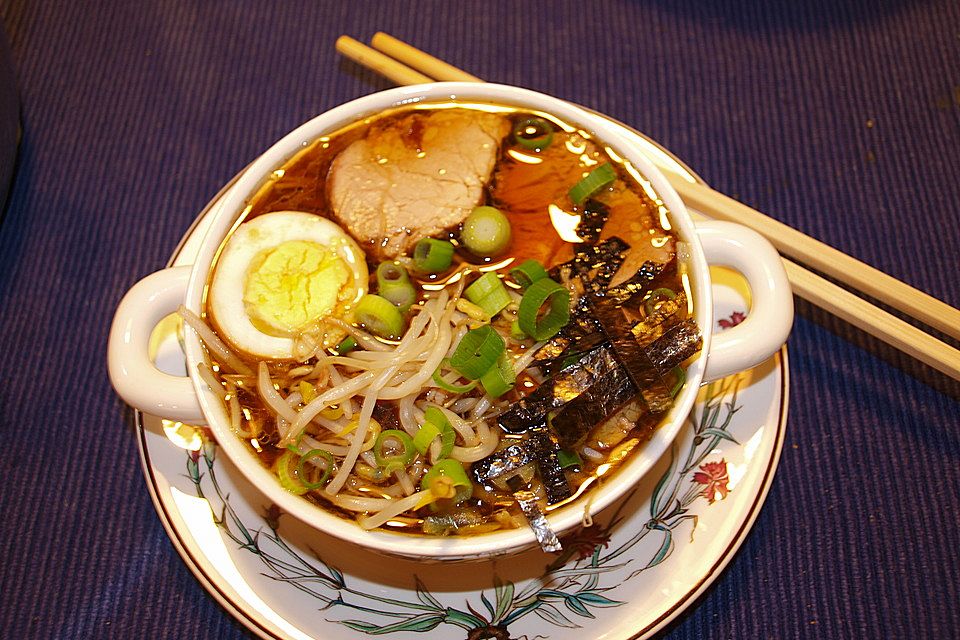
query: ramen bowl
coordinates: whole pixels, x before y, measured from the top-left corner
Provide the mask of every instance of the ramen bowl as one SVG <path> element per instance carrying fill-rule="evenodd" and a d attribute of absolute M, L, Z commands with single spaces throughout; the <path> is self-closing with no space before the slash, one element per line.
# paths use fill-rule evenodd
<path fill-rule="evenodd" d="M 670 447 L 694 404 L 700 384 L 751 368 L 775 353 L 787 338 L 793 319 L 792 294 L 777 253 L 761 236 L 739 225 L 710 221 L 695 224 L 669 182 L 622 130 L 602 117 L 554 97 L 512 86 L 468 83 L 436 83 L 388 90 L 346 103 L 312 119 L 281 139 L 249 166 L 225 194 L 192 266 L 173 267 L 156 272 L 134 285 L 119 304 L 110 334 L 107 356 L 111 380 L 119 395 L 129 404 L 148 413 L 184 423 L 208 425 L 220 447 L 252 485 L 279 508 L 320 531 L 378 553 L 424 561 L 445 561 L 489 558 L 536 547 L 539 542 L 532 528 L 523 526 L 470 535 L 435 536 L 364 527 L 286 489 L 232 428 L 228 407 L 199 372 L 211 359 L 197 333 L 186 329 L 182 336 L 188 377 L 171 376 L 156 369 L 148 357 L 149 334 L 160 321 L 182 305 L 196 316 L 203 314 L 207 289 L 222 246 L 241 220 L 251 200 L 290 158 L 323 136 L 396 107 L 421 103 L 488 104 L 544 113 L 574 124 L 588 137 L 602 142 L 650 187 L 659 210 L 685 248 L 683 259 L 687 294 L 692 303 L 693 317 L 702 334 L 702 350 L 686 364 L 686 381 L 648 440 L 634 449 L 617 469 L 590 488 L 590 498 L 581 497 L 547 512 L 548 525 L 558 536 L 578 526 L 585 518 L 622 499 Z M 751 307 L 747 319 L 737 326 L 715 335 L 709 266 L 727 266 L 743 274 L 751 289 Z"/>

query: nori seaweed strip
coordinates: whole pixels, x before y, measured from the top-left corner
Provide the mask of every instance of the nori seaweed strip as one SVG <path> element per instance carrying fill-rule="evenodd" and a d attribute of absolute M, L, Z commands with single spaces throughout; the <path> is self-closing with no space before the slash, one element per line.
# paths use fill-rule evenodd
<path fill-rule="evenodd" d="M 585 243 L 593 245 L 598 241 L 603 228 L 609 216 L 609 211 L 607 207 L 599 201 L 592 199 L 588 199 L 584 204 L 580 213 L 581 218 L 576 228 L 576 235 Z"/>
<path fill-rule="evenodd" d="M 495 478 L 515 470 L 526 464 L 533 461 L 536 453 L 533 447 L 527 445 L 528 441 L 524 440 L 515 444 L 510 445 L 472 464 L 470 471 L 474 478 L 479 484 L 487 486 Z"/>
<path fill-rule="evenodd" d="M 543 551 L 548 552 L 557 552 L 562 551 L 562 547 L 555 533 L 551 528 L 537 502 L 536 494 L 524 487 L 519 477 L 509 478 L 507 483 L 522 512 L 527 519 Z"/>
<path fill-rule="evenodd" d="M 653 313 L 631 327 L 630 332 L 642 346 L 647 346 L 663 335 L 665 329 L 669 328 L 671 320 L 679 313 L 687 308 L 687 300 L 684 291 L 679 291 L 675 298 L 662 301 Z"/>
<path fill-rule="evenodd" d="M 666 263 L 659 263 L 652 261 L 645 261 L 634 275 L 627 280 L 613 287 L 606 289 L 603 293 L 603 297 L 611 300 L 613 305 L 620 306 L 626 303 L 636 296 L 644 294 L 653 288 L 652 283 L 670 266 L 675 265 L 674 261 Z"/>
<path fill-rule="evenodd" d="M 567 404 L 552 418 L 551 425 L 561 447 L 570 449 L 591 430 L 598 422 L 599 417 L 612 415 L 637 396 L 637 388 L 623 366 L 617 366 L 598 379 L 594 385 Z M 600 350 L 608 351 L 610 347 L 605 347 Z"/>
<path fill-rule="evenodd" d="M 614 236 L 597 245 L 579 245 L 574 258 L 550 269 L 549 276 L 561 283 L 565 272 L 568 279 L 578 278 L 583 291 L 578 301 L 571 310 L 571 319 L 550 342 L 542 347 L 534 357 L 535 362 L 555 360 L 572 351 L 584 352 L 597 346 L 607 340 L 590 314 L 591 294 L 601 294 L 606 288 L 614 275 L 623 263 L 629 245 L 618 237 Z"/>
<path fill-rule="evenodd" d="M 664 413 L 672 403 L 670 388 L 663 380 L 655 364 L 650 359 L 644 349 L 626 327 L 626 320 L 622 310 L 611 298 L 598 299 L 593 308 L 593 313 L 608 338 L 618 360 L 625 368 L 630 377 L 643 396 L 652 414 Z"/>
<path fill-rule="evenodd" d="M 554 504 L 571 496 L 572 492 L 558 458 L 559 444 L 545 424 L 537 428 L 530 440 L 534 444 L 536 460 L 536 465 L 545 489 L 548 504 Z"/>
<path fill-rule="evenodd" d="M 562 447 L 570 447 L 587 434 L 598 422 L 597 416 L 609 416 L 637 396 L 637 387 L 621 367 L 619 376 L 612 376 L 598 381 L 597 385 L 564 406 L 551 420 L 551 425 Z M 702 339 L 694 320 L 686 319 L 670 328 L 646 349 L 646 356 L 662 376 L 701 349 Z M 650 415 L 645 405 L 643 415 Z M 600 349 L 611 349 L 609 345 Z"/>
<path fill-rule="evenodd" d="M 661 373 L 665 373 L 674 367 L 680 364 L 700 350 L 702 345 L 702 336 L 694 320 L 690 319 L 685 319 L 666 330 L 663 335 L 646 348 L 646 355 L 655 365 Z"/>
<path fill-rule="evenodd" d="M 605 291 L 613 277 L 622 265 L 626 258 L 626 252 L 630 249 L 630 245 L 618 237 L 614 236 L 597 245 L 579 245 L 571 262 L 575 272 L 580 276 L 586 290 L 596 293 Z"/>
<path fill-rule="evenodd" d="M 534 462 L 546 492 L 548 505 L 559 502 L 570 496 L 572 492 L 557 456 L 559 445 L 546 426 L 542 418 L 540 423 L 530 430 L 530 437 L 492 454 L 473 464 L 471 468 L 471 474 L 478 483 L 487 486 L 496 478 L 516 470 L 529 463 Z"/>
<path fill-rule="evenodd" d="M 562 406 L 582 393 L 592 385 L 603 375 L 620 366 L 609 350 L 600 348 L 589 352 L 577 362 L 565 368 L 546 380 L 530 394 L 514 403 L 502 414 L 498 417 L 498 423 L 505 431 L 516 433 L 524 432 L 541 424 L 549 412 Z"/>

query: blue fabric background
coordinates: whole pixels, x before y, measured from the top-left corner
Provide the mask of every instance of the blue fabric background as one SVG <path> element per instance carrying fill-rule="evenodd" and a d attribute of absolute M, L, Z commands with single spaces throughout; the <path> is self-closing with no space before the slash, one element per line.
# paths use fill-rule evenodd
<path fill-rule="evenodd" d="M 785 0 L 395 1 L 0 0 L 21 91 L 24 141 L 0 233 L 0 634 L 17 638 L 242 638 L 248 634 L 205 593 L 172 549 L 144 487 L 130 412 L 111 391 L 104 368 L 106 334 L 115 305 L 131 283 L 163 265 L 184 229 L 220 186 L 285 131 L 329 107 L 389 85 L 337 56 L 332 43 L 342 32 L 364 39 L 383 29 L 484 78 L 531 87 L 596 108 L 653 136 L 725 192 L 956 306 L 960 300 L 960 5 L 952 0 L 802 2 Z M 792 393 L 787 440 L 777 478 L 753 532 L 717 583 L 665 634 L 670 638 L 960 638 L 960 392 L 957 385 L 800 301 L 791 342 Z"/>

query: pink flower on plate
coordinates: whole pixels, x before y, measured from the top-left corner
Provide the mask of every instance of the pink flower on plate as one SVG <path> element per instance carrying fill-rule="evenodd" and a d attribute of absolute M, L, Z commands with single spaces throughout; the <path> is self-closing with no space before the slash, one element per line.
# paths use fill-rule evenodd
<path fill-rule="evenodd" d="M 718 462 L 708 462 L 700 465 L 700 471 L 696 472 L 693 477 L 693 481 L 705 486 L 699 494 L 707 498 L 711 504 L 718 499 L 723 499 L 728 495 L 729 491 L 728 485 L 729 479 L 726 460 L 723 459 Z"/>
<path fill-rule="evenodd" d="M 574 551 L 579 559 L 589 558 L 593 554 L 596 547 L 601 546 L 606 547 L 609 545 L 610 535 L 607 530 L 596 525 L 590 527 L 582 528 L 568 539 L 564 541 L 564 545 Z"/>
<path fill-rule="evenodd" d="M 725 318 L 719 320 L 718 322 L 721 328 L 728 329 L 740 324 L 746 317 L 745 313 L 739 311 L 735 311 L 730 315 L 729 319 Z"/>

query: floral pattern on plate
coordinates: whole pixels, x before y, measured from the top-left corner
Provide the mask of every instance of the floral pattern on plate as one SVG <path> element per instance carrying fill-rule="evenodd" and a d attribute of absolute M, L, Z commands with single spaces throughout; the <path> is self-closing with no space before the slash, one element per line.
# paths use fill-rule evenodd
<path fill-rule="evenodd" d="M 622 606 L 628 601 L 616 598 L 620 586 L 670 558 L 675 547 L 674 536 L 681 524 L 691 520 L 690 537 L 696 532 L 698 514 L 690 512 L 695 502 L 702 499 L 712 504 L 729 496 L 729 477 L 726 459 L 707 461 L 722 440 L 739 444 L 729 430 L 735 413 L 741 408 L 736 399 L 740 381 L 738 375 L 707 386 L 696 411 L 688 420 L 695 436 L 681 457 L 671 453 L 669 467 L 660 478 L 649 501 L 649 517 L 638 530 L 619 536 L 632 496 L 611 512 L 605 522 L 595 521 L 563 539 L 564 550 L 534 579 L 518 583 L 495 576 L 492 589 L 477 592 L 460 604 L 443 602 L 417 573 L 413 575 L 411 589 L 404 598 L 382 596 L 374 591 L 355 586 L 347 574 L 322 555 L 305 554 L 286 541 L 281 525 L 283 514 L 271 504 L 259 519 L 247 521 L 239 515 L 218 480 L 217 448 L 202 429 L 197 433 L 201 446 L 187 453 L 186 470 L 197 497 L 210 503 L 215 524 L 236 549 L 255 555 L 263 564 L 265 577 L 315 598 L 320 611 L 327 612 L 327 620 L 373 636 L 402 632 L 425 633 L 443 625 L 461 628 L 467 640 L 511 638 L 518 631 L 532 632 L 524 619 L 532 614 L 551 627 L 579 628 L 583 621 L 602 615 L 602 609 Z M 630 552 L 649 537 L 657 542 L 647 555 Z"/>
<path fill-rule="evenodd" d="M 175 548 L 205 589 L 258 637 L 303 640 L 381 635 L 399 639 L 425 638 L 425 633 L 468 638 L 582 638 L 586 626 L 594 638 L 647 638 L 667 625 L 711 585 L 738 549 L 757 516 L 773 478 L 784 438 L 788 393 L 786 349 L 755 369 L 704 387 L 688 423 L 671 449 L 623 501 L 605 510 L 591 523 L 563 539 L 565 552 L 554 557 L 535 550 L 505 558 L 467 563 L 427 564 L 389 558 L 357 549 L 282 514 L 225 459 L 216 457 L 217 447 L 196 428 L 137 413 L 139 442 L 145 477 L 160 518 Z M 714 272 L 715 309 L 720 329 L 738 324 L 750 302 L 744 288 Z M 189 264 L 228 184 L 197 220 L 175 251 L 174 264 Z M 158 339 L 157 365 L 171 373 L 184 374 L 176 336 L 168 323 L 166 339 Z M 680 173 L 693 174 L 648 139 L 633 134 L 652 158 Z"/>

